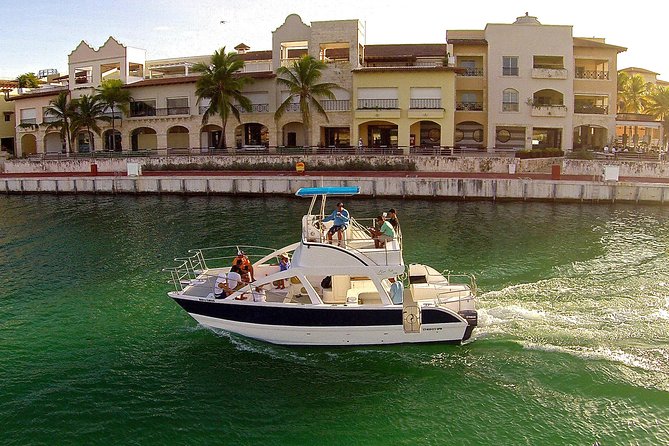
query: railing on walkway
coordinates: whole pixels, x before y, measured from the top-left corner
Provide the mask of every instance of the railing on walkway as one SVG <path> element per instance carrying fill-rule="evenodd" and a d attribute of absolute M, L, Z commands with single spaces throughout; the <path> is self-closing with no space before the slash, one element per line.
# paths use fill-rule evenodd
<path fill-rule="evenodd" d="M 517 149 L 512 148 L 491 148 L 468 146 L 425 146 L 407 147 L 393 146 L 371 147 L 337 147 L 333 146 L 323 147 L 246 146 L 239 148 L 231 147 L 218 149 L 214 147 L 203 147 L 156 149 L 146 150 L 100 151 L 81 153 L 76 152 L 64 153 L 40 153 L 24 157 L 33 160 L 56 160 L 79 159 L 146 157 L 185 156 L 264 156 L 268 155 L 279 156 L 312 155 L 332 156 L 341 155 L 354 155 L 362 157 L 370 156 L 408 156 L 483 157 L 487 156 L 504 157 L 513 157 Z"/>

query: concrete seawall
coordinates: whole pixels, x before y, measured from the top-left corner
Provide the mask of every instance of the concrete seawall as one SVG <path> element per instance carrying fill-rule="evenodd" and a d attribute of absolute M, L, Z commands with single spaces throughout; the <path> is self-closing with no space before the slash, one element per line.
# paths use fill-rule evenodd
<path fill-rule="evenodd" d="M 185 176 L 141 176 L 137 177 L 117 176 L 80 177 L 74 176 L 27 178 L 0 178 L 0 194 L 162 194 L 193 195 L 268 194 L 292 195 L 301 187 L 359 185 L 362 195 L 370 196 L 427 198 L 469 200 L 498 200 L 612 203 L 617 202 L 663 204 L 669 200 L 669 184 L 630 182 L 599 182 L 519 178 L 423 178 L 416 176 L 357 177 L 347 176 L 309 177 L 272 175 L 264 176 L 215 176 L 209 177 Z"/>

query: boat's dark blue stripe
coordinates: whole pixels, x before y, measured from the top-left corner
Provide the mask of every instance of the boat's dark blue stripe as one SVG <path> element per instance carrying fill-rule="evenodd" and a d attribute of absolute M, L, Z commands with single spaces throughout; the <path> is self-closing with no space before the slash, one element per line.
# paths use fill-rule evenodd
<path fill-rule="evenodd" d="M 240 304 L 235 302 L 219 302 L 203 301 L 175 298 L 178 304 L 189 313 L 220 319 L 241 322 L 270 325 L 297 326 L 363 326 L 402 325 L 402 308 L 343 308 L 339 309 L 332 307 L 319 308 L 298 306 L 290 307 L 282 307 L 259 305 Z M 422 324 L 450 323 L 462 322 L 452 314 L 438 309 L 431 308 L 422 310 Z"/>

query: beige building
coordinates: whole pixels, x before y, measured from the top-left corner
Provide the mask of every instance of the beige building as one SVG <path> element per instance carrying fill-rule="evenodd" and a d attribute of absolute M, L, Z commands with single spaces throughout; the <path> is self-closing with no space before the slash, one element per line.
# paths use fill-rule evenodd
<path fill-rule="evenodd" d="M 615 135 L 615 107 L 609 106 L 616 103 L 616 68 L 617 54 L 626 48 L 606 44 L 603 39 L 576 38 L 572 36 L 572 27 L 565 25 L 543 25 L 536 18 L 525 14 L 511 24 L 487 24 L 484 30 L 447 30 L 447 40 L 455 65 L 465 69 L 456 82 L 455 144 L 472 147 L 506 149 L 525 149 L 551 147 L 564 149 L 602 147 Z"/>
<path fill-rule="evenodd" d="M 8 100 L 11 95 L 17 94 L 17 82 L 13 80 L 4 80 L 0 79 L 0 112 L 2 115 L 0 122 L 0 152 L 4 152 L 10 155 L 15 154 L 15 132 L 16 122 L 14 110 L 14 104 Z"/>
<path fill-rule="evenodd" d="M 616 103 L 616 56 L 623 48 L 607 44 L 601 39 L 574 39 L 571 26 L 542 25 L 533 16 L 520 17 L 514 24 L 488 24 L 484 30 L 449 31 L 446 44 L 365 45 L 365 28 L 359 20 L 320 21 L 306 24 L 294 13 L 272 32 L 272 50 L 256 51 L 241 43 L 234 48 L 245 63 L 244 73 L 255 80 L 243 93 L 252 101 L 252 110 L 241 113 L 241 123 L 231 118 L 225 130 L 226 144 L 233 150 L 260 151 L 309 145 L 321 147 L 372 147 L 408 153 L 431 147 L 465 147 L 473 150 L 514 149 L 537 147 L 595 147 L 604 145 L 615 133 L 615 111 L 608 105 Z M 15 99 L 17 155 L 63 151 L 58 131 L 45 129 L 50 118 L 43 111 L 60 91 L 68 91 L 72 99 L 91 93 L 105 79 L 122 79 L 133 98 L 128 117 L 115 112 L 116 135 L 106 123 L 102 136 L 75 135 L 74 151 L 110 150 L 113 137 L 122 151 L 167 150 L 198 152 L 215 148 L 224 131 L 218 117 L 202 123 L 202 115 L 208 104 L 196 98 L 194 64 L 210 60 L 208 55 L 146 61 L 144 50 L 127 47 L 110 37 L 98 50 L 83 42 L 68 56 L 69 74 L 57 82 Z M 289 94 L 276 84 L 276 69 L 290 64 L 307 53 L 328 64 L 321 81 L 337 83 L 334 99 L 321 100 L 329 118 L 313 113 L 310 128 L 305 129 L 296 103 L 276 122 L 274 112 Z"/>

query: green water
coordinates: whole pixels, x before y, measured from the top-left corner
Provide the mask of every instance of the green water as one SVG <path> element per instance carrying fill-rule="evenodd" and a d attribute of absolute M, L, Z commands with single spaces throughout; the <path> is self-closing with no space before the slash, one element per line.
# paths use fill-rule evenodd
<path fill-rule="evenodd" d="M 370 215 L 393 206 L 398 208 L 405 238 L 406 261 L 422 261 L 441 269 L 475 273 L 480 287 L 480 326 L 475 332 L 475 341 L 465 346 L 404 346 L 349 349 L 315 349 L 278 347 L 202 329 L 164 294 L 170 289 L 159 270 L 191 248 L 240 243 L 278 247 L 295 241 L 305 200 L 278 198 L 77 197 L 13 196 L 0 199 L 0 444 L 144 444 L 503 445 L 669 445 L 669 210 L 658 207 L 563 205 L 515 203 L 349 200 L 347 208 L 355 215 Z"/>

